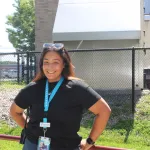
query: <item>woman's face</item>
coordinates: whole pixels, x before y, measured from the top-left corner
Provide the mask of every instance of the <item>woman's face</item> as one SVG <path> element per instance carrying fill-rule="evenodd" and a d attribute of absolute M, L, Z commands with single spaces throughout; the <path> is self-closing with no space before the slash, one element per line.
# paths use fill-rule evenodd
<path fill-rule="evenodd" d="M 57 52 L 52 51 L 47 53 L 46 54 L 43 59 L 43 71 L 49 82 L 54 82 L 58 81 L 61 77 L 61 74 L 63 70 L 64 66 L 64 64 L 63 60 Z"/>

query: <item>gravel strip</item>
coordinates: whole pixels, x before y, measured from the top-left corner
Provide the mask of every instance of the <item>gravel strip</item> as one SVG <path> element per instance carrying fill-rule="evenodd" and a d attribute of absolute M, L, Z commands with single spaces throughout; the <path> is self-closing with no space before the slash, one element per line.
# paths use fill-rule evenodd
<path fill-rule="evenodd" d="M 9 114 L 9 110 L 11 105 L 14 100 L 15 97 L 20 90 L 21 89 L 4 89 L 0 88 L 0 121 L 8 121 L 6 122 L 10 125 L 14 125 L 13 126 L 15 125 L 14 120 L 13 122 Z"/>

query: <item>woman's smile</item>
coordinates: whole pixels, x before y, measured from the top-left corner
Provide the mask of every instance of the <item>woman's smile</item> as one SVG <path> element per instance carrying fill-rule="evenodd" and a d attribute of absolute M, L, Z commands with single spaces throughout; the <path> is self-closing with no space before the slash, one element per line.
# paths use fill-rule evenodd
<path fill-rule="evenodd" d="M 56 71 L 53 72 L 47 71 L 48 74 L 54 74 L 55 72 Z"/>

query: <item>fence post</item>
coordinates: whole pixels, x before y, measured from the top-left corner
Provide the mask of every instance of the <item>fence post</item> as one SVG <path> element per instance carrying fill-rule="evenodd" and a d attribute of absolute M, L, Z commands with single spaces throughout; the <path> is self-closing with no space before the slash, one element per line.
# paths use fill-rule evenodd
<path fill-rule="evenodd" d="M 135 49 L 133 46 L 132 51 L 132 112 L 134 115 L 135 109 Z"/>
<path fill-rule="evenodd" d="M 29 52 L 27 52 L 27 68 L 26 66 L 27 72 L 27 85 L 29 82 Z"/>
<path fill-rule="evenodd" d="M 34 78 L 36 74 L 36 59 L 37 61 L 35 54 L 34 57 Z"/>
<path fill-rule="evenodd" d="M 20 57 L 18 52 L 17 57 L 17 71 L 18 69 L 17 74 L 17 81 L 19 85 L 20 80 L 19 79 L 20 70 L 19 63 L 20 65 L 20 60 L 19 56 Z"/>
<path fill-rule="evenodd" d="M 22 63 L 21 61 L 22 67 L 22 82 L 26 81 L 25 80 L 25 74 L 24 76 L 25 68 L 25 61 L 23 53 L 22 55 Z"/>

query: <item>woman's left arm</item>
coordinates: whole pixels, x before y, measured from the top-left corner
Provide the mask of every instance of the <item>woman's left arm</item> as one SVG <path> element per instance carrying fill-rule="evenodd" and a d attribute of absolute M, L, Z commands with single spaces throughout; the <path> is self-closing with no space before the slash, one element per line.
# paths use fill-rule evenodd
<path fill-rule="evenodd" d="M 89 137 L 95 142 L 100 135 L 101 135 L 107 124 L 111 111 L 110 107 L 108 105 L 103 98 L 102 98 L 98 100 L 94 105 L 89 108 L 90 111 L 96 115 L 96 117 L 93 124 Z M 91 144 L 89 145 L 85 140 L 81 142 L 81 144 L 82 150 L 87 150 L 92 146 Z"/>

